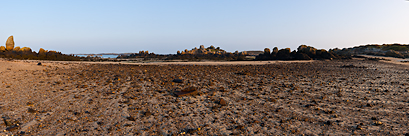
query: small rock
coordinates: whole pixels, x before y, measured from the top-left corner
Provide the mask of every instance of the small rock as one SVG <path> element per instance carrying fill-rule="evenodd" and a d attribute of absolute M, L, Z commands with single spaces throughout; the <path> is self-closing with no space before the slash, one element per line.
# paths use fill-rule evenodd
<path fill-rule="evenodd" d="M 130 120 L 130 121 L 136 121 L 134 117 L 131 116 L 127 117 L 128 120 Z M 145 113 L 146 114 L 146 113 Z M 145 116 L 146 116 L 146 115 Z"/>
<path fill-rule="evenodd" d="M 196 88 L 194 87 L 189 87 L 185 89 L 184 88 L 181 92 L 177 92 L 176 95 L 178 97 L 186 96 L 190 95 L 194 95 L 198 94 L 198 92 Z"/>
<path fill-rule="evenodd" d="M 97 122 L 98 125 L 103 125 L 105 123 L 101 122 Z"/>
<path fill-rule="evenodd" d="M 89 86 L 87 85 L 83 85 L 79 88 L 87 88 Z"/>
<path fill-rule="evenodd" d="M 6 127 L 6 131 L 13 131 L 18 129 L 20 127 L 16 125 L 12 125 L 14 126 L 11 126 L 7 128 Z"/>
<path fill-rule="evenodd" d="M 227 92 L 227 91 L 224 87 L 220 87 L 219 90 L 221 92 Z"/>
<path fill-rule="evenodd" d="M 246 72 L 238 72 L 234 74 L 241 75 L 250 75 L 250 73 Z"/>
<path fill-rule="evenodd" d="M 332 125 L 332 122 L 328 120 L 328 121 L 325 122 L 326 125 Z"/>
<path fill-rule="evenodd" d="M 175 79 L 171 82 L 179 83 L 183 83 L 183 80 L 181 79 Z"/>
<path fill-rule="evenodd" d="M 357 125 L 356 129 L 358 130 L 362 130 L 362 126 L 361 125 Z"/>
<path fill-rule="evenodd" d="M 36 65 L 42 65 L 42 63 L 40 62 Z"/>
<path fill-rule="evenodd" d="M 33 106 L 35 104 L 31 102 L 27 102 L 26 105 L 29 106 Z"/>
<path fill-rule="evenodd" d="M 37 113 L 38 111 L 34 109 L 30 108 L 28 108 L 28 112 L 31 113 Z"/>
<path fill-rule="evenodd" d="M 72 114 L 76 115 L 80 115 L 80 113 L 79 112 L 75 112 Z"/>
<path fill-rule="evenodd" d="M 240 129 L 241 130 L 245 128 L 243 125 L 239 125 L 235 128 L 238 129 Z"/>
<path fill-rule="evenodd" d="M 307 107 L 307 108 L 316 106 L 316 104 L 308 104 L 304 106 Z"/>
<path fill-rule="evenodd" d="M 8 120 L 7 122 L 6 117 L 3 117 L 4 124 L 7 126 L 11 126 L 12 125 Z"/>
<path fill-rule="evenodd" d="M 143 114 L 146 116 L 149 116 L 153 114 L 149 111 L 147 111 Z"/>
<path fill-rule="evenodd" d="M 380 121 L 375 121 L 375 125 L 377 125 L 378 126 L 384 124 Z"/>
<path fill-rule="evenodd" d="M 219 104 L 223 106 L 227 106 L 228 105 L 226 101 L 223 99 L 221 99 L 219 103 Z"/>

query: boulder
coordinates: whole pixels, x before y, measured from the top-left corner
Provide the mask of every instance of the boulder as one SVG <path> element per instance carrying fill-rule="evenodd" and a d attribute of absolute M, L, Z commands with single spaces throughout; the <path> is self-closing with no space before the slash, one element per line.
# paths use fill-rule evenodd
<path fill-rule="evenodd" d="M 5 46 L 0 46 L 0 51 L 5 51 L 6 50 Z"/>
<path fill-rule="evenodd" d="M 15 51 L 20 51 L 20 47 L 18 46 L 17 46 L 12 50 Z"/>
<path fill-rule="evenodd" d="M 24 48 L 20 48 L 20 51 L 29 52 L 33 51 L 30 49 L 32 48 L 26 47 L 22 47 Z"/>
<path fill-rule="evenodd" d="M 298 60 L 311 60 L 311 56 L 310 58 L 307 54 L 303 53 L 297 52 L 295 56 L 295 59 Z"/>
<path fill-rule="evenodd" d="M 226 101 L 224 99 L 220 99 L 219 104 L 223 106 L 227 106 L 228 105 Z"/>
<path fill-rule="evenodd" d="M 315 57 L 317 49 L 313 47 L 305 45 L 301 45 L 297 48 L 297 52 L 306 54 L 310 57 L 312 58 Z"/>
<path fill-rule="evenodd" d="M 292 59 L 291 52 L 290 48 L 286 48 L 284 49 L 280 49 L 277 54 L 276 57 L 278 60 L 290 60 Z"/>
<path fill-rule="evenodd" d="M 334 55 L 334 54 L 323 49 L 319 50 L 317 50 L 316 53 L 316 58 L 319 59 L 334 59 L 338 58 L 338 57 Z"/>
<path fill-rule="evenodd" d="M 15 45 L 14 41 L 13 36 L 11 36 L 7 39 L 6 44 L 6 48 L 9 52 L 10 51 L 14 49 L 14 43 Z"/>
<path fill-rule="evenodd" d="M 270 49 L 269 48 L 265 48 L 264 51 L 265 56 L 266 55 L 270 55 L 271 53 Z"/>

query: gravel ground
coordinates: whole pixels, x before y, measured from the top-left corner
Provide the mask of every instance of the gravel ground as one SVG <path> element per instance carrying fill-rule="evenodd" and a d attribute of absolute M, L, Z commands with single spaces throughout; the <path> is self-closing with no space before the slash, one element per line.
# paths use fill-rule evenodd
<path fill-rule="evenodd" d="M 217 65 L 171 64 L 157 65 L 80 63 L 76 62 L 57 62 L 43 61 L 41 66 L 35 61 L 12 61 L 0 60 L 0 118 L 0 135 L 355 135 L 409 135 L 408 89 L 409 85 L 409 72 L 406 66 L 376 61 L 355 60 L 348 60 L 265 63 L 261 65 L 241 64 Z M 187 95 L 179 96 L 181 92 Z"/>

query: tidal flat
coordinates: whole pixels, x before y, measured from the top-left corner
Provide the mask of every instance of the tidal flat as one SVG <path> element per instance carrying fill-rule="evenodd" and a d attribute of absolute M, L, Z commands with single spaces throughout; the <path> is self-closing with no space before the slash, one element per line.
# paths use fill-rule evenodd
<path fill-rule="evenodd" d="M 1 118 L 0 135 L 356 135 L 409 135 L 409 117 L 409 66 L 354 58 L 350 60 L 279 62 L 263 63 L 257 62 L 213 65 L 188 63 L 178 64 L 128 64 L 120 63 L 110 64 L 71 62 L 37 61 L 21 61 L 0 60 L 0 114 Z"/>

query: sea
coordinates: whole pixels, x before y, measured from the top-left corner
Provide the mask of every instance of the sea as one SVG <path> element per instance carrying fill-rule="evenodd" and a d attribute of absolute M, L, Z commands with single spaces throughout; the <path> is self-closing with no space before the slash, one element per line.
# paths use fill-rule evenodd
<path fill-rule="evenodd" d="M 119 56 L 117 55 L 95 55 L 93 56 L 104 58 L 116 58 Z M 88 55 L 75 55 L 81 57 L 86 57 L 90 55 Z"/>

